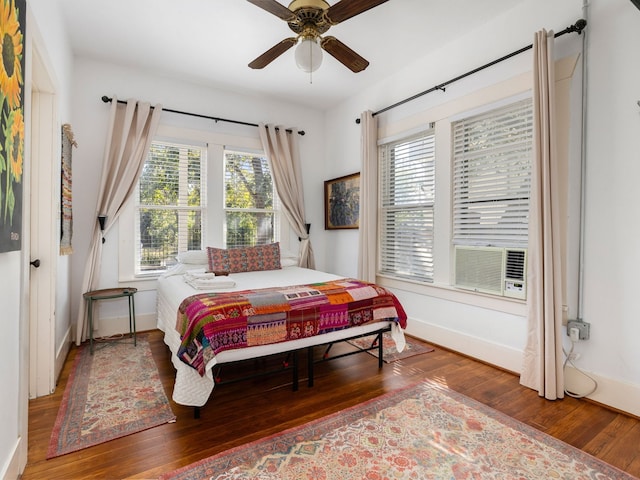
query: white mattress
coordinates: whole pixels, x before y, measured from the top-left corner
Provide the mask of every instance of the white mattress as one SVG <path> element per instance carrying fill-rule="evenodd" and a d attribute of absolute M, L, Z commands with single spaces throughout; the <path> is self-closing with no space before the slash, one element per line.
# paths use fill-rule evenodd
<path fill-rule="evenodd" d="M 172 398 L 177 403 L 190 406 L 203 406 L 207 401 L 214 387 L 212 369 L 214 365 L 283 352 L 331 342 L 379 330 L 382 325 L 391 324 L 393 337 L 399 351 L 403 350 L 405 343 L 403 331 L 395 322 L 382 322 L 370 324 L 302 339 L 270 345 L 257 346 L 219 352 L 206 366 L 206 372 L 203 377 L 194 369 L 177 358 L 176 353 L 180 345 L 180 338 L 175 326 L 179 306 L 183 299 L 193 294 L 206 292 L 208 290 L 197 290 L 185 283 L 181 273 L 190 266 L 182 265 L 158 280 L 157 296 L 158 328 L 164 332 L 164 340 L 172 352 L 172 362 L 177 371 Z M 212 290 L 218 292 L 313 283 L 338 279 L 342 277 L 323 272 L 296 267 L 288 267 L 278 270 L 230 274 L 229 278 L 236 282 L 235 287 Z"/>

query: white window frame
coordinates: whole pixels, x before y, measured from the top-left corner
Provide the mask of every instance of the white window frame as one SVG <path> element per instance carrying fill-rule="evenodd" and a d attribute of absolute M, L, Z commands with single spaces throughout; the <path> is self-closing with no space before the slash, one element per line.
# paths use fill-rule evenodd
<path fill-rule="evenodd" d="M 273 171 L 271 171 L 271 163 L 267 160 L 273 184 L 273 207 L 270 209 L 257 209 L 235 208 L 226 207 L 226 199 L 225 197 L 223 206 L 224 214 L 224 230 L 225 248 L 229 248 L 226 244 L 227 234 L 227 229 L 226 214 L 232 212 L 263 213 L 272 213 L 274 216 L 274 242 L 281 242 L 282 229 L 281 225 L 283 215 L 281 210 L 281 206 L 275 183 Z M 224 151 L 225 156 L 224 160 L 225 164 L 224 167 L 226 171 L 226 152 L 250 155 L 256 155 L 266 159 L 265 152 L 244 148 L 233 148 L 227 147 Z"/>
<path fill-rule="evenodd" d="M 186 211 L 200 210 L 202 219 L 201 230 L 203 234 L 206 230 L 207 216 L 207 146 L 203 142 L 170 140 L 156 137 L 151 144 L 183 147 L 187 149 L 198 149 L 201 153 L 201 163 L 200 167 L 201 181 L 201 204 L 197 206 L 187 206 L 185 193 L 181 189 L 177 205 L 162 206 L 141 204 L 140 200 L 139 181 L 133 196 L 134 214 L 134 252 L 135 276 L 140 278 L 149 277 L 156 277 L 163 273 L 165 269 L 140 271 L 140 241 L 139 237 L 140 219 L 139 210 L 144 209 L 169 210 L 178 212 L 178 222 L 182 229 L 186 229 Z M 187 247 L 187 237 L 181 234 L 178 240 L 178 252 L 186 251 Z M 186 165 L 180 167 L 181 186 L 186 183 Z M 181 157 L 181 163 L 187 161 L 186 157 Z"/>
<path fill-rule="evenodd" d="M 513 247 L 526 248 L 528 244 L 528 219 L 531 178 L 531 165 L 533 154 L 533 109 L 532 100 L 530 96 L 523 99 L 516 99 L 452 121 L 452 195 L 453 199 L 452 218 L 453 224 L 452 245 Z M 479 135 L 476 129 L 481 125 L 490 127 Z M 509 127 L 509 134 L 504 133 Z"/>
<path fill-rule="evenodd" d="M 436 136 L 436 154 L 435 179 L 437 202 L 434 215 L 434 274 L 432 283 L 421 282 L 398 278 L 377 272 L 377 282 L 387 287 L 454 302 L 476 306 L 520 316 L 526 315 L 526 302 L 516 299 L 465 291 L 456 288 L 451 284 L 454 280 L 454 261 L 452 239 L 453 220 L 452 222 L 453 201 L 451 187 L 453 179 L 452 162 L 452 122 L 464 117 L 478 113 L 531 96 L 530 76 L 524 74 L 501 83 L 496 84 L 443 104 L 439 104 L 415 115 L 410 120 L 400 116 L 394 119 L 394 114 L 388 114 L 379 125 L 378 138 L 397 138 L 416 131 L 420 125 L 434 123 Z"/>
<path fill-rule="evenodd" d="M 206 188 L 207 192 L 207 213 L 206 230 L 202 232 L 202 245 L 204 249 L 208 246 L 224 248 L 225 237 L 224 196 L 223 188 L 224 168 L 224 148 L 232 150 L 262 152 L 262 146 L 259 136 L 250 137 L 183 128 L 170 125 L 159 125 L 155 138 L 159 139 L 174 140 L 180 143 L 196 142 L 207 144 Z M 127 203 L 118 219 L 118 226 L 111 231 L 118 235 L 117 252 L 112 253 L 118 256 L 118 280 L 121 285 L 134 285 L 140 290 L 155 290 L 157 275 L 137 275 L 135 271 L 135 217 L 134 200 L 133 196 Z M 279 237 L 281 252 L 290 252 L 292 247 L 297 249 L 297 245 L 290 247 L 291 238 L 295 237 L 287 221 L 281 221 L 279 225 L 280 229 Z"/>
<path fill-rule="evenodd" d="M 381 274 L 417 282 L 433 282 L 433 258 L 435 195 L 435 134 L 434 125 L 430 125 L 414 133 L 409 133 L 405 136 L 384 139 L 378 142 L 379 213 L 378 218 L 379 225 L 378 270 Z M 401 145 L 411 149 L 400 156 L 406 161 L 398 166 L 402 170 L 411 169 L 412 175 L 403 175 L 399 172 L 400 179 L 391 190 L 389 178 L 395 175 L 395 167 L 391 165 L 391 152 Z M 393 216 L 403 213 L 413 219 L 400 230 Z M 403 250 L 398 254 L 394 253 L 393 245 L 397 245 Z M 415 265 L 412 267 L 402 267 L 403 261 Z M 401 193 L 401 202 L 396 202 L 396 193 Z M 405 231 L 409 225 L 413 225 L 413 233 Z M 419 250 L 415 250 L 416 241 L 422 246 Z M 413 240 L 407 239 L 407 233 L 412 235 Z M 394 188 L 399 188 L 403 192 L 396 192 Z"/>

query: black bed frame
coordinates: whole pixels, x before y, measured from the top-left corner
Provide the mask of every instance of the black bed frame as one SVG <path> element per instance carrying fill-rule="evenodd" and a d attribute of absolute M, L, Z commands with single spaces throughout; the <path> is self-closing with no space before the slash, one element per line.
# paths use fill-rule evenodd
<path fill-rule="evenodd" d="M 308 387 L 313 387 L 314 383 L 314 368 L 315 364 L 369 351 L 378 350 L 378 368 L 382 370 L 383 364 L 383 333 L 391 331 L 391 326 L 388 325 L 377 330 L 327 343 L 309 346 L 304 349 L 299 349 L 266 356 L 271 356 L 286 353 L 286 358 L 282 363 L 282 367 L 263 372 L 256 373 L 228 380 L 223 380 L 221 376 L 222 369 L 225 364 L 219 364 L 215 366 L 212 372 L 216 386 L 240 382 L 254 378 L 281 372 L 289 367 L 292 371 L 292 391 L 297 391 L 299 388 L 299 352 L 306 349 L 307 355 L 308 377 Z M 334 355 L 330 355 L 330 351 L 334 344 L 371 336 L 376 335 L 369 347 L 356 347 L 356 350 Z M 315 359 L 314 351 L 315 347 L 325 347 L 325 351 L 321 359 Z M 200 411 L 201 407 L 196 406 L 194 409 L 194 418 L 200 418 Z"/>

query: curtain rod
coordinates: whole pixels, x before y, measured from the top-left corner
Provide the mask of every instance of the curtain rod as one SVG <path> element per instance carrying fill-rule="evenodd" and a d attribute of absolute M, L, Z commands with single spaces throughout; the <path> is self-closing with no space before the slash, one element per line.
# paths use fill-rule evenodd
<path fill-rule="evenodd" d="M 372 114 L 374 116 L 409 102 L 434 91 L 438 90 L 445 91 L 448 85 L 508 59 L 529 50 L 533 48 L 533 44 L 531 44 L 488 63 L 449 80 L 417 94 L 377 111 Z M 587 24 L 586 20 L 582 19 L 578 19 L 575 24 L 568 27 L 561 31 L 554 34 L 554 39 L 568 33 L 576 32 L 580 35 Z M 358 125 L 360 122 L 360 117 L 355 121 Z"/>
<path fill-rule="evenodd" d="M 259 127 L 258 124 L 234 120 L 227 119 L 194 113 L 176 110 L 163 107 L 163 111 L 189 116 L 213 120 L 216 122 L 220 121 L 225 122 L 255 127 Z M 102 96 L 101 98 L 104 103 L 112 102 L 113 99 L 106 96 Z M 127 102 L 123 100 L 116 101 L 121 104 L 126 104 Z M 298 131 L 298 135 L 305 135 L 305 131 Z M 292 133 L 292 129 L 287 129 L 285 132 Z M 150 108 L 154 108 L 153 106 Z"/>

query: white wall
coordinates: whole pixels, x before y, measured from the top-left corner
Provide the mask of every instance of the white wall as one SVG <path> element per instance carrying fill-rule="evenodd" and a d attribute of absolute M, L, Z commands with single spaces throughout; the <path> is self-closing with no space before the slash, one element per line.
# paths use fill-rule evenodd
<path fill-rule="evenodd" d="M 29 380 L 21 376 L 28 371 L 28 313 L 26 309 L 28 303 L 29 247 L 28 242 L 29 212 L 23 212 L 23 240 L 22 251 L 0 254 L 0 303 L 6 334 L 0 340 L 0 383 L 5 391 L 0 397 L 0 423 L 3 427 L 0 431 L 0 478 L 16 478 L 23 460 L 19 457 L 20 442 L 27 442 L 26 438 L 21 436 L 20 418 L 26 407 L 26 390 Z M 29 154 L 31 72 L 32 44 L 37 42 L 59 89 L 59 109 L 66 119 L 70 110 L 68 106 L 72 57 L 57 13 L 47 1 L 29 0 L 28 4 L 25 49 L 26 68 L 24 93 L 25 97 L 25 165 L 23 183 L 27 197 L 31 168 Z M 63 293 L 61 297 L 60 311 L 65 311 L 68 297 Z M 28 206 L 28 198 L 23 198 L 24 206 Z M 62 261 L 62 273 L 68 271 Z M 48 21 L 37 21 L 44 18 Z"/>
<path fill-rule="evenodd" d="M 590 18 L 588 68 L 588 106 L 587 141 L 585 279 L 584 286 L 584 319 L 591 323 L 592 340 L 580 344 L 581 366 L 603 378 L 605 383 L 610 380 L 636 386 L 640 385 L 640 349 L 637 344 L 639 311 L 636 288 L 640 261 L 640 252 L 634 248 L 640 233 L 640 224 L 637 206 L 638 179 L 640 175 L 640 107 L 637 103 L 640 98 L 640 63 L 637 51 L 640 41 L 640 11 L 628 0 L 593 0 Z M 640 408 L 640 395 L 636 395 L 626 400 Z M 605 389 L 593 396 L 601 400 Z"/>
<path fill-rule="evenodd" d="M 319 267 L 322 268 L 325 247 L 321 239 L 316 241 L 313 234 L 321 229 L 323 224 L 322 202 L 316 203 L 322 194 L 322 166 L 325 134 L 323 116 L 321 112 L 263 98 L 244 96 L 212 89 L 202 85 L 195 85 L 133 69 L 106 64 L 86 59 L 77 59 L 74 75 L 73 121 L 78 147 L 74 152 L 74 249 L 71 286 L 73 310 L 75 316 L 81 297 L 81 283 L 87 256 L 91 228 L 96 220 L 95 211 L 110 106 L 100 101 L 103 95 L 116 96 L 120 99 L 135 98 L 172 109 L 253 123 L 272 123 L 304 130 L 306 135 L 299 137 L 308 219 L 312 224 L 312 240 Z M 160 123 L 258 138 L 257 128 L 199 119 L 165 112 Z M 107 233 L 103 254 L 103 264 L 100 284 L 101 288 L 118 286 L 118 226 Z M 135 297 L 138 328 L 155 328 L 155 291 L 140 291 Z M 116 318 L 124 327 L 126 310 L 115 303 L 99 302 L 99 315 L 104 318 Z M 97 335 L 111 333 L 103 322 Z"/>
<path fill-rule="evenodd" d="M 11 464 L 13 457 L 17 454 L 18 442 L 20 438 L 18 413 L 20 409 L 19 387 L 20 357 L 20 346 L 16 340 L 19 330 L 20 320 L 23 313 L 21 309 L 21 288 L 22 284 L 21 275 L 23 262 L 22 251 L 0 253 L 0 303 L 2 307 L 4 327 L 9 334 L 0 336 L 0 350 L 2 357 L 0 364 L 0 381 L 3 386 L 4 392 L 0 397 L 0 421 L 4 427 L 0 431 L 0 477 L 4 477 Z"/>
<path fill-rule="evenodd" d="M 592 0 L 589 20 L 587 161 L 585 269 L 583 320 L 591 323 L 591 340 L 578 343 L 576 350 L 582 355 L 577 365 L 600 381 L 599 389 L 589 398 L 640 415 L 640 351 L 635 343 L 638 308 L 634 298 L 634 288 L 640 254 L 630 247 L 640 230 L 634 193 L 640 167 L 640 106 L 640 67 L 635 50 L 640 43 L 640 13 L 629 0 Z M 359 171 L 360 128 L 353 122 L 365 109 L 376 111 L 533 42 L 533 32 L 543 28 L 560 31 L 584 16 L 582 1 L 531 0 L 517 6 L 492 22 L 443 47 L 437 52 L 415 63 L 327 113 L 327 136 L 333 140 L 327 146 L 328 177 Z M 395 290 L 410 315 L 408 332 L 514 371 L 520 371 L 522 350 L 526 339 L 526 322 L 523 309 L 475 306 L 452 301 L 448 292 L 424 295 L 403 287 Z M 445 93 L 436 92 L 377 116 L 382 129 L 398 124 L 417 113 L 532 69 L 530 53 L 525 53 L 448 87 Z M 329 231 L 333 251 L 341 254 L 327 259 L 327 269 L 346 275 L 356 275 L 357 234 Z M 572 97 L 571 154 L 573 162 L 579 161 L 580 99 Z M 572 33 L 556 40 L 557 57 L 579 50 L 583 37 Z M 571 292 L 577 292 L 577 276 L 572 274 L 568 280 Z M 569 316 L 576 318 L 577 301 L 574 294 Z M 569 252 L 575 259 L 578 242 L 574 241 Z M 580 82 L 582 73 L 578 71 L 573 80 Z M 573 178 L 573 202 L 577 194 Z"/>

